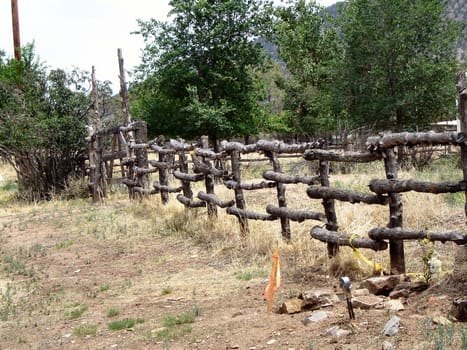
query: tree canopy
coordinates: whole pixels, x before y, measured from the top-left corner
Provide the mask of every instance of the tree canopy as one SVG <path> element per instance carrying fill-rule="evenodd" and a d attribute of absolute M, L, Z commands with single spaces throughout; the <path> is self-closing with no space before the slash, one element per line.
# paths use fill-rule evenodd
<path fill-rule="evenodd" d="M 3 54 L 0 58 L 0 155 L 14 167 L 17 173 L 20 193 L 28 198 L 37 199 L 50 198 L 54 193 L 64 189 L 71 175 L 84 172 L 84 162 L 86 158 L 87 147 L 85 126 L 88 117 L 87 112 L 91 105 L 88 95 L 84 90 L 83 83 L 86 78 L 82 72 L 67 73 L 59 69 L 48 71 L 35 55 L 33 46 L 29 45 L 22 49 L 22 61 L 7 59 Z"/>
<path fill-rule="evenodd" d="M 214 143 L 219 137 L 245 136 L 256 134 L 265 114 L 258 103 L 262 92 L 255 74 L 264 68 L 264 55 L 260 46 L 254 39 L 264 34 L 269 27 L 269 18 L 267 14 L 268 2 L 259 0 L 171 0 L 171 22 L 161 22 L 153 19 L 148 21 L 139 21 L 139 33 L 143 36 L 145 43 L 142 60 L 142 64 L 138 67 L 139 81 L 133 87 L 137 97 L 133 105 L 133 114 L 147 120 L 151 133 L 161 133 L 171 136 L 194 137 L 207 134 Z"/>
<path fill-rule="evenodd" d="M 454 79 L 456 66 L 455 53 L 456 38 L 459 33 L 457 26 L 445 17 L 445 0 L 350 0 L 341 10 L 340 28 L 345 46 L 344 58 L 341 65 L 342 87 L 349 115 L 357 125 L 372 125 L 378 129 L 389 129 L 394 131 L 409 130 L 426 127 L 430 122 L 453 117 L 455 105 L 455 83 Z"/>

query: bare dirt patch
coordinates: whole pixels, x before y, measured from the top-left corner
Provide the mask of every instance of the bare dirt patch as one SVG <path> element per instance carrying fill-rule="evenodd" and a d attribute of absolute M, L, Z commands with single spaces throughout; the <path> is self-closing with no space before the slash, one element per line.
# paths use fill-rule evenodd
<path fill-rule="evenodd" d="M 0 349 L 308 349 L 381 349 L 383 341 L 390 341 L 398 349 L 465 349 L 467 337 L 465 324 L 455 323 L 443 326 L 432 323 L 437 316 L 448 317 L 453 297 L 466 297 L 466 292 L 441 281 L 421 294 L 414 294 L 403 300 L 405 309 L 396 313 L 401 319 L 401 328 L 395 337 L 385 337 L 381 331 L 391 315 L 387 309 L 355 310 L 356 320 L 349 322 L 345 300 L 325 309 L 329 314 L 328 319 L 306 326 L 302 322 L 311 312 L 288 314 L 267 313 L 263 292 L 270 265 L 269 259 L 255 259 L 240 252 L 232 252 L 237 246 L 225 245 L 192 236 L 171 234 L 176 225 L 184 226 L 174 218 L 171 223 L 151 219 L 148 211 L 154 207 L 120 200 L 96 208 L 84 202 L 75 204 L 60 203 L 39 205 L 34 208 L 17 208 L 0 217 L 1 270 L 0 275 Z M 293 244 L 281 248 L 283 283 L 276 297 L 276 306 L 303 291 L 316 287 L 337 287 L 337 279 L 328 275 L 323 249 L 310 251 L 314 264 L 300 264 L 303 256 Z M 412 263 L 420 264 L 420 245 L 414 245 L 408 256 Z M 336 338 L 327 333 L 334 326 L 350 331 L 349 335 Z M 436 247 L 443 255 L 454 251 L 455 246 L 448 243 Z M 235 221 L 226 220 L 221 227 L 235 226 Z M 114 321 L 135 321 L 121 324 Z"/>

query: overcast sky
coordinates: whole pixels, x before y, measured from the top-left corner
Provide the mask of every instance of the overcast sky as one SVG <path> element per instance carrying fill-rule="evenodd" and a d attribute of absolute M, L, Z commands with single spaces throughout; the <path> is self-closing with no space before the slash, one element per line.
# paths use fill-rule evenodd
<path fill-rule="evenodd" d="M 153 17 L 159 20 L 165 20 L 169 9 L 168 0 L 18 0 L 19 6 L 19 14 L 22 45 L 35 41 L 36 53 L 49 67 L 70 70 L 74 67 L 90 71 L 92 66 L 96 67 L 97 80 L 111 80 L 114 91 L 118 91 L 118 68 L 117 49 L 122 48 L 126 71 L 130 70 L 139 63 L 140 54 L 143 43 L 141 36 L 129 34 L 138 29 L 136 18 L 146 20 Z M 11 0 L 0 0 L 0 50 L 6 51 L 8 56 L 13 56 L 13 52 L 11 20 Z M 337 0 L 322 0 L 317 2 L 324 6 L 328 6 Z"/>

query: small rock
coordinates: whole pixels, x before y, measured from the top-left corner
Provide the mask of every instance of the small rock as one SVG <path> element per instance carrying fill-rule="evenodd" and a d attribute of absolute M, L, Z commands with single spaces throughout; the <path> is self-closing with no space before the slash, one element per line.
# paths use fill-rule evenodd
<path fill-rule="evenodd" d="M 366 288 L 359 288 L 361 289 L 357 289 L 353 291 L 352 292 L 352 296 L 356 297 L 361 296 L 368 296 L 370 293 L 368 289 Z"/>
<path fill-rule="evenodd" d="M 286 300 L 286 301 L 282 303 L 281 307 L 279 309 L 279 313 L 284 314 L 292 314 L 301 312 L 302 308 L 302 300 L 297 298 L 293 298 L 293 299 Z"/>
<path fill-rule="evenodd" d="M 383 299 L 380 297 L 374 296 L 368 295 L 370 296 L 363 296 L 356 298 L 352 298 L 352 306 L 355 308 L 366 310 L 371 309 L 383 304 Z"/>
<path fill-rule="evenodd" d="M 425 290 L 429 287 L 429 284 L 425 282 L 419 281 L 413 281 L 415 282 L 408 281 L 404 281 L 396 286 L 393 290 L 401 290 L 405 289 L 406 290 L 410 293 L 414 292 L 417 293 L 421 292 Z"/>
<path fill-rule="evenodd" d="M 400 325 L 400 318 L 396 316 L 392 316 L 390 320 L 388 321 L 384 327 L 383 331 L 384 335 L 389 336 L 393 336 L 398 333 L 398 332 Z"/>
<path fill-rule="evenodd" d="M 70 333 L 66 333 L 68 334 L 64 334 L 63 337 L 64 338 L 68 338 L 72 336 L 72 334 Z"/>
<path fill-rule="evenodd" d="M 443 316 L 438 316 L 434 318 L 433 319 L 433 323 L 444 326 L 452 324 L 452 322 L 450 320 Z"/>
<path fill-rule="evenodd" d="M 404 298 L 408 298 L 410 293 L 409 292 L 407 289 L 403 288 L 404 289 L 394 290 L 388 296 L 392 299 L 398 299 L 403 297 Z"/>
<path fill-rule="evenodd" d="M 309 316 L 308 316 L 302 321 L 305 326 L 306 326 L 313 323 L 319 322 L 325 319 L 329 316 L 329 313 L 324 311 L 318 311 L 316 312 L 315 312 Z"/>
<path fill-rule="evenodd" d="M 268 345 L 272 345 L 276 343 L 278 341 L 276 339 L 272 339 L 268 341 L 267 344 Z"/>
<path fill-rule="evenodd" d="M 387 309 L 389 309 L 390 312 L 395 312 L 404 310 L 404 307 L 400 299 L 392 299 L 388 301 L 386 305 Z"/>
<path fill-rule="evenodd" d="M 304 292 L 298 297 L 303 300 L 302 307 L 305 310 L 313 310 L 318 309 L 322 307 L 330 306 L 339 301 L 339 299 L 336 294 L 332 288 L 315 288 Z"/>
<path fill-rule="evenodd" d="M 451 313 L 453 317 L 455 317 L 458 321 L 462 322 L 466 322 L 467 320 L 467 300 L 465 299 L 455 299 L 457 300 L 453 300 L 453 304 L 451 309 Z"/>
<path fill-rule="evenodd" d="M 337 338 L 345 336 L 350 335 L 352 332 L 348 330 L 341 329 L 337 326 L 333 326 L 326 331 L 326 335 L 327 334 L 335 338 Z"/>
<path fill-rule="evenodd" d="M 230 349 L 239 349 L 240 347 L 240 346 L 236 344 L 237 345 L 234 345 L 230 346 Z"/>
<path fill-rule="evenodd" d="M 388 276 L 375 277 L 369 278 L 363 281 L 361 286 L 368 289 L 370 293 L 377 295 L 389 295 L 390 292 L 395 289 L 395 288 L 401 281 L 401 275 L 392 275 Z"/>
<path fill-rule="evenodd" d="M 388 341 L 384 341 L 382 344 L 382 350 L 393 350 L 395 349 L 393 344 L 392 343 Z"/>

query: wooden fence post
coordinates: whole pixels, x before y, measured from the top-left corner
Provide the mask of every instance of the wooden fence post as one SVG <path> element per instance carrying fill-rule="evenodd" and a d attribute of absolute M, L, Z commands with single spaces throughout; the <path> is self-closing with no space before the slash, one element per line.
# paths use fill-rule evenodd
<path fill-rule="evenodd" d="M 334 199 L 324 198 L 322 202 L 324 209 L 327 221 L 325 226 L 328 231 L 338 231 L 337 216 L 336 216 Z M 321 186 L 326 187 L 330 187 L 329 176 L 329 161 L 320 160 L 319 162 L 320 182 Z M 328 256 L 331 257 L 335 256 L 339 250 L 339 245 L 332 243 L 328 243 L 327 246 Z"/>
<path fill-rule="evenodd" d="M 215 184 L 214 179 L 212 174 L 205 174 L 205 183 L 206 193 L 209 194 L 215 194 Z M 211 202 L 207 202 L 207 208 L 208 216 L 211 218 L 217 218 L 217 205 Z M 201 139 L 201 144 L 203 149 L 209 149 L 209 140 L 207 136 L 202 136 Z M 204 164 L 211 165 L 209 160 L 205 157 L 201 157 Z"/>
<path fill-rule="evenodd" d="M 290 219 L 286 217 L 280 217 L 281 227 L 282 238 L 289 242 L 291 238 Z M 282 182 L 277 182 L 276 189 L 277 187 L 277 195 L 278 203 L 279 207 L 287 207 L 285 191 L 285 186 Z M 276 154 L 272 151 L 265 151 L 265 155 L 269 158 L 272 163 L 274 172 L 279 173 L 281 172 L 281 166 Z"/>
<path fill-rule="evenodd" d="M 230 152 L 231 158 L 231 163 L 233 179 L 239 186 L 234 188 L 236 206 L 238 209 L 245 210 L 245 201 L 243 191 L 240 186 L 241 182 L 240 156 L 240 153 L 237 149 Z M 248 220 L 246 217 L 238 216 L 238 220 L 240 225 L 240 234 L 245 237 L 249 232 Z"/>
<path fill-rule="evenodd" d="M 91 191 L 93 202 L 96 203 L 102 201 L 106 197 L 105 174 L 105 165 L 102 159 L 103 146 L 102 137 L 98 132 L 102 127 L 102 123 L 99 115 L 98 92 L 94 66 L 92 66 L 92 93 L 94 102 L 93 105 L 93 114 L 90 121 L 89 136 L 89 156 L 90 172 L 89 187 Z"/>
<path fill-rule="evenodd" d="M 404 274 L 406 270 L 405 266 L 404 247 L 404 240 L 390 240 L 389 244 L 390 246 L 390 256 L 391 274 Z M 402 215 L 403 211 L 400 193 L 389 193 L 389 200 L 390 218 L 388 226 L 390 228 L 402 227 L 403 223 L 403 217 Z M 384 151 L 385 156 L 384 161 L 386 176 L 387 179 L 397 179 L 397 160 L 393 148 L 389 148 Z"/>
<path fill-rule="evenodd" d="M 463 177 L 464 181 L 467 181 L 467 120 L 467 90 L 466 77 L 467 71 L 463 71 L 457 74 L 457 87 L 458 105 L 458 109 L 460 125 L 461 137 L 463 142 L 460 142 L 461 156 L 461 160 L 463 173 Z M 466 219 L 467 217 L 467 188 L 465 194 L 465 204 L 464 209 Z"/>
<path fill-rule="evenodd" d="M 147 144 L 147 124 L 143 121 L 137 121 L 132 123 L 135 129 L 135 144 Z M 146 169 L 149 167 L 148 162 L 148 155 L 147 148 L 140 148 L 138 147 L 135 151 L 136 163 L 137 167 L 141 169 L 142 168 Z M 147 189 L 149 188 L 149 174 L 145 173 L 137 176 L 137 182 L 138 182 L 137 186 Z"/>

